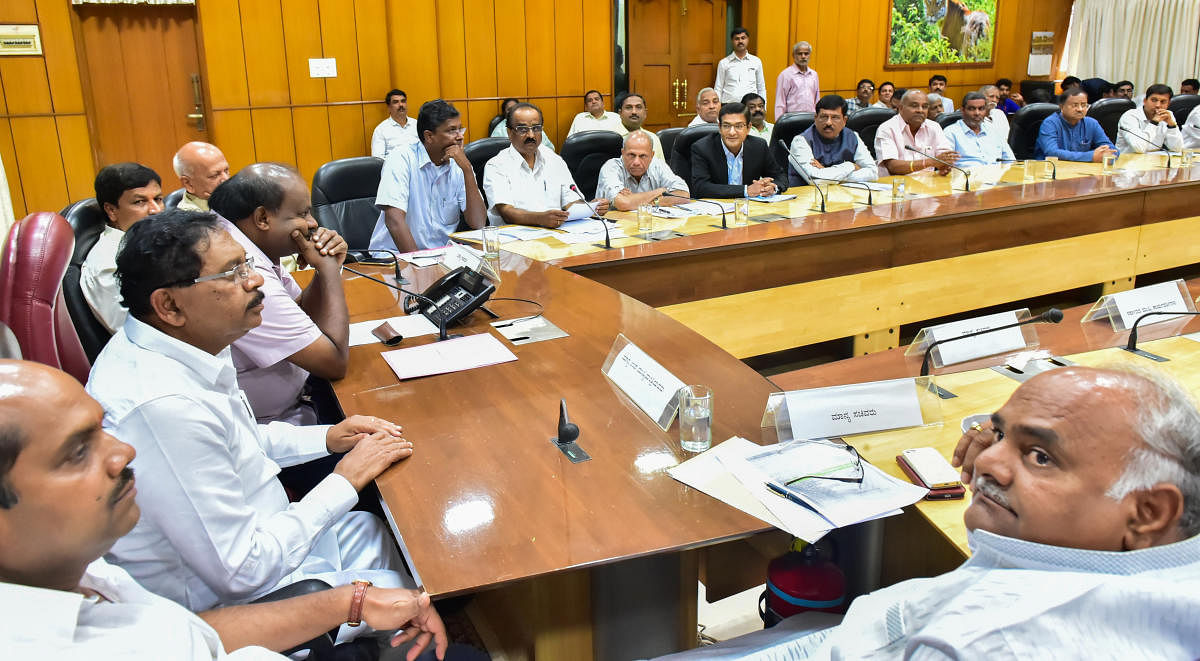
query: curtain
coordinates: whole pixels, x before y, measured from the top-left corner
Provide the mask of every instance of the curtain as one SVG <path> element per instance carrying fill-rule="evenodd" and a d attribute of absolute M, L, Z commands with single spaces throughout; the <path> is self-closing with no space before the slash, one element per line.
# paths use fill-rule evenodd
<path fill-rule="evenodd" d="M 1200 74 L 1200 0 L 1074 0 L 1062 70 L 1083 79 L 1098 77 L 1114 82 L 1127 79 L 1134 83 L 1135 94 L 1142 94 L 1150 84 L 1167 83 L 1177 94 L 1180 81 Z"/>

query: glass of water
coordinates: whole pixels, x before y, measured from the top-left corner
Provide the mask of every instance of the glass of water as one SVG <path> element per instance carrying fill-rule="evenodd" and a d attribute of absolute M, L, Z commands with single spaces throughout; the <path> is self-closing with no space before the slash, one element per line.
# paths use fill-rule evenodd
<path fill-rule="evenodd" d="M 711 432 L 713 409 L 713 397 L 711 389 L 702 385 L 689 385 L 683 387 L 678 394 L 679 403 L 680 439 L 683 450 L 690 452 L 703 452 L 711 448 Z"/>
<path fill-rule="evenodd" d="M 636 211 L 637 219 L 637 225 L 638 233 L 644 235 L 651 233 L 653 230 L 653 222 L 654 218 L 652 214 L 652 208 L 649 204 L 639 205 Z"/>
<path fill-rule="evenodd" d="M 1034 160 L 1025 160 L 1023 163 L 1023 183 L 1031 183 L 1035 181 L 1037 173 L 1037 168 L 1043 164 L 1041 162 Z"/>
<path fill-rule="evenodd" d="M 748 200 L 743 198 L 734 200 L 733 226 L 738 227 L 746 226 L 748 223 Z"/>
<path fill-rule="evenodd" d="M 494 259 L 498 258 L 500 247 L 500 227 L 485 224 L 481 231 L 482 239 L 482 246 L 485 258 L 490 259 Z"/>
<path fill-rule="evenodd" d="M 1105 154 L 1102 158 L 1102 174 L 1113 174 L 1115 163 L 1117 159 L 1116 154 L 1110 152 Z"/>

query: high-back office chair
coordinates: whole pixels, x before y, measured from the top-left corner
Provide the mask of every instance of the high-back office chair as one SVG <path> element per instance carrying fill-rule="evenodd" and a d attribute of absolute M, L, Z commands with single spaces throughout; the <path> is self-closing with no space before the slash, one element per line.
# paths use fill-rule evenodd
<path fill-rule="evenodd" d="M 70 226 L 60 215 L 50 212 L 36 212 L 15 223 L 10 229 L 0 257 L 0 321 L 7 325 L 16 336 L 24 358 L 64 370 L 82 383 L 86 382 L 90 369 L 90 365 L 73 327 L 63 298 L 61 285 L 74 245 L 74 237 Z"/>
<path fill-rule="evenodd" d="M 670 163 L 673 172 L 680 177 L 691 186 L 692 182 L 691 161 L 691 148 L 696 141 L 710 135 L 719 134 L 717 124 L 706 123 L 686 128 L 676 136 L 672 148 Z"/>
<path fill-rule="evenodd" d="M 671 127 L 658 131 L 657 133 L 663 152 L 663 156 L 669 166 L 671 158 L 673 146 L 676 138 L 684 129 L 683 127 Z"/>
<path fill-rule="evenodd" d="M 484 193 L 484 171 L 486 162 L 511 144 L 509 137 L 488 137 L 470 142 L 464 146 L 464 153 L 472 165 L 478 186 L 486 204 L 486 193 Z"/>
<path fill-rule="evenodd" d="M 185 192 L 185 188 L 179 188 L 168 194 L 164 199 L 164 208 L 167 210 L 175 209 L 183 198 Z"/>
<path fill-rule="evenodd" d="M 1090 106 L 1086 115 L 1093 118 L 1100 124 L 1108 138 L 1115 143 L 1117 138 L 1119 118 L 1127 111 L 1136 107 L 1133 101 L 1121 98 L 1101 98 Z"/>
<path fill-rule="evenodd" d="M 1049 100 L 1053 101 L 1056 93 L 1056 85 L 1054 81 L 1021 80 L 1019 84 L 1020 93 L 1024 98 L 1027 103 L 1033 103 L 1036 95 L 1035 92 L 1040 90 L 1044 92 Z"/>
<path fill-rule="evenodd" d="M 1096 103 L 1104 98 L 1103 93 L 1113 85 L 1103 78 L 1093 77 L 1081 81 L 1081 85 L 1088 97 L 1088 102 L 1092 104 Z"/>
<path fill-rule="evenodd" d="M 814 113 L 806 112 L 792 112 L 784 115 L 778 119 L 773 128 L 770 138 L 769 152 L 783 170 L 788 171 L 788 155 L 790 147 L 794 138 L 813 125 L 815 118 Z"/>
<path fill-rule="evenodd" d="M 1200 104 L 1200 95 L 1189 95 L 1180 95 L 1173 97 L 1169 104 L 1168 108 L 1174 115 L 1179 126 L 1183 125 L 1189 115 L 1196 106 Z"/>
<path fill-rule="evenodd" d="M 595 196 L 599 173 L 602 166 L 612 158 L 620 157 L 623 140 L 622 136 L 615 132 L 604 130 L 578 132 L 564 139 L 560 152 L 576 184 L 585 197 L 590 200 Z"/>
<path fill-rule="evenodd" d="M 83 295 L 80 283 L 82 265 L 106 226 L 107 217 L 93 197 L 74 203 L 63 210 L 62 214 L 72 229 L 75 241 L 70 260 L 63 278 L 63 296 L 77 335 L 89 361 L 93 362 L 111 337 L 109 331 L 95 316 Z"/>
<path fill-rule="evenodd" d="M 375 157 L 365 156 L 335 160 L 324 164 L 314 173 L 312 185 L 313 214 L 320 225 L 334 230 L 341 234 L 350 249 L 365 249 L 369 247 L 371 235 L 380 214 L 375 205 L 375 198 L 379 187 L 383 160 Z"/>
<path fill-rule="evenodd" d="M 1009 142 L 1016 159 L 1029 159 L 1033 158 L 1035 146 L 1041 124 L 1049 116 L 1059 111 L 1059 105 L 1051 103 L 1032 103 L 1023 107 L 1011 116 Z"/>
<path fill-rule="evenodd" d="M 954 124 L 962 118 L 962 114 L 961 110 L 955 110 L 955 111 L 940 114 L 935 121 L 940 125 L 943 130 Z"/>
<path fill-rule="evenodd" d="M 866 107 L 852 113 L 847 120 L 847 128 L 856 132 L 861 140 L 865 143 L 873 157 L 875 156 L 874 147 L 874 142 L 879 125 L 896 115 L 896 112 L 888 108 Z"/>

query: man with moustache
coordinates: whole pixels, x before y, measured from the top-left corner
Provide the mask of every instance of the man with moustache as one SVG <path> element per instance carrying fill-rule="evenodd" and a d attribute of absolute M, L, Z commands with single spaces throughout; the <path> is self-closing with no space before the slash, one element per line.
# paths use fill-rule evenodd
<path fill-rule="evenodd" d="M 490 206 L 487 212 L 489 223 L 494 225 L 515 224 L 558 228 L 568 217 L 567 207 L 583 202 L 565 162 L 561 157 L 541 145 L 543 129 L 543 116 L 538 106 L 521 102 L 510 111 L 506 120 L 511 144 L 487 162 L 484 175 L 484 191 Z M 595 214 L 603 215 L 608 209 L 608 200 L 600 199 L 595 201 Z"/>
<path fill-rule="evenodd" d="M 173 159 L 173 168 L 185 192 L 177 207 L 185 210 L 208 211 L 208 199 L 217 186 L 227 180 L 230 176 L 229 165 L 224 155 L 216 146 L 203 142 L 194 141 L 186 144 L 178 150 Z"/>
<path fill-rule="evenodd" d="M 764 97 L 767 93 L 762 62 L 758 57 L 748 52 L 750 37 L 747 29 L 740 26 L 731 29 L 730 38 L 733 50 L 729 55 L 718 61 L 715 81 L 713 87 L 718 92 L 721 103 L 735 102 L 747 93 L 756 92 Z"/>
<path fill-rule="evenodd" d="M 648 136 L 652 143 L 654 156 L 659 159 L 665 159 L 663 149 L 659 138 L 654 132 L 643 130 L 642 126 L 646 118 L 646 107 L 644 97 L 636 93 L 628 93 L 618 98 L 617 104 L 622 125 L 619 133 L 625 137 L 632 132 L 642 130 Z"/>
<path fill-rule="evenodd" d="M 719 96 L 716 91 L 712 87 L 707 87 L 700 90 L 697 96 L 696 105 L 696 116 L 689 122 L 688 127 L 706 123 L 711 124 L 716 124 L 718 114 L 721 107 Z"/>
<path fill-rule="evenodd" d="M 397 89 L 392 89 L 385 96 L 385 103 L 388 109 L 389 116 L 382 121 L 373 131 L 371 143 L 371 155 L 378 158 L 385 158 L 393 150 L 403 145 L 409 144 L 418 140 L 416 125 L 407 115 L 407 96 L 404 91 Z"/>
<path fill-rule="evenodd" d="M 1133 108 L 1123 113 L 1119 121 L 1116 148 L 1119 153 L 1142 153 L 1162 150 L 1179 151 L 1183 145 L 1183 139 L 1173 113 L 1168 109 L 1172 96 L 1172 88 L 1163 84 L 1155 84 L 1148 88 L 1141 108 Z"/>
<path fill-rule="evenodd" d="M 891 109 L 892 100 L 896 90 L 894 83 L 890 81 L 885 81 L 879 85 L 877 89 L 878 95 L 878 101 L 870 106 L 872 107 Z"/>
<path fill-rule="evenodd" d="M 856 133 L 846 127 L 846 101 L 838 95 L 827 95 L 818 100 L 814 124 L 792 140 L 789 151 L 789 164 L 792 169 L 804 173 L 810 180 L 818 178 L 825 180 L 867 182 L 877 180 L 877 168 L 865 143 Z"/>
<path fill-rule="evenodd" d="M 815 104 L 820 96 L 820 86 L 818 73 L 808 66 L 814 49 L 806 40 L 795 43 L 792 49 L 793 63 L 780 72 L 777 78 L 775 112 L 776 121 L 788 112 L 815 112 Z"/>
<path fill-rule="evenodd" d="M 1000 101 L 999 108 L 1007 115 L 1015 114 L 1024 104 L 1024 100 L 1020 93 L 1012 90 L 1012 80 L 1007 78 L 1000 78 L 995 84 L 999 92 Z"/>
<path fill-rule="evenodd" d="M 1114 86 L 1116 94 L 1115 95 L 1116 98 L 1122 98 L 1130 100 L 1133 100 L 1133 95 L 1134 87 L 1132 82 L 1127 80 L 1117 82 Z"/>
<path fill-rule="evenodd" d="M 446 632 L 426 593 L 416 590 L 345 585 L 300 597 L 194 613 L 141 587 L 128 573 L 101 558 L 116 541 L 132 530 L 140 517 L 138 491 L 147 476 L 136 482 L 130 464 L 136 452 L 102 428 L 103 410 L 68 374 L 31 361 L 0 360 L 0 648 L 11 659 L 168 659 L 198 661 L 287 659 L 275 653 L 304 643 L 348 621 L 359 620 L 378 631 L 406 628 L 393 645 L 415 638 L 417 653 L 432 641 L 439 659 L 447 653 Z"/>
<path fill-rule="evenodd" d="M 954 108 L 952 100 L 946 94 L 946 90 L 948 82 L 947 78 L 943 75 L 939 74 L 935 74 L 928 80 L 929 95 L 937 94 L 942 107 L 942 112 L 953 112 Z"/>
<path fill-rule="evenodd" d="M 901 97 L 899 114 L 880 124 L 875 139 L 875 154 L 879 169 L 879 176 L 900 175 L 931 169 L 942 175 L 949 175 L 950 167 L 939 161 L 954 163 L 958 157 L 938 124 L 926 118 L 927 95 L 921 90 L 909 89 Z M 916 147 L 917 152 L 906 149 L 906 145 Z"/>
<path fill-rule="evenodd" d="M 765 121 L 765 99 L 754 92 L 746 95 L 741 99 L 741 103 L 746 106 L 751 119 L 750 134 L 761 138 L 770 144 L 772 132 L 774 124 Z"/>
<path fill-rule="evenodd" d="M 745 106 L 739 103 L 730 103 L 722 106 L 719 116 L 719 133 L 696 140 L 691 153 L 692 179 L 690 187 L 695 197 L 733 198 L 769 196 L 787 189 L 786 175 L 771 156 L 764 140 L 749 135 L 750 119 Z"/>
<path fill-rule="evenodd" d="M 1080 86 L 1073 86 L 1063 93 L 1059 100 L 1060 112 L 1049 116 L 1041 123 L 1033 157 L 1038 160 L 1054 157 L 1067 161 L 1100 162 L 1105 155 L 1116 152 L 1113 145 L 1096 119 L 1086 116 L 1089 105 L 1085 92 Z"/>
<path fill-rule="evenodd" d="M 962 104 L 962 118 L 945 129 L 944 133 L 956 153 L 960 155 L 957 165 L 964 168 L 995 163 L 999 160 L 1015 160 L 1012 150 L 1006 140 L 1002 139 L 997 128 L 986 121 L 988 101 L 980 92 L 970 92 L 964 96 Z"/>
<path fill-rule="evenodd" d="M 870 100 L 875 90 L 874 84 L 872 80 L 864 78 L 859 81 L 856 87 L 856 96 L 851 98 L 846 99 L 847 109 L 847 114 L 849 114 L 872 105 Z"/>
<path fill-rule="evenodd" d="M 855 599 L 839 625 L 804 635 L 819 623 L 818 617 L 799 615 L 780 623 L 781 633 L 762 632 L 673 658 L 715 658 L 775 654 L 769 658 L 999 658 L 1194 658 L 1200 646 L 1200 628 L 1193 625 L 1200 598 L 1200 415 L 1189 392 L 1157 371 L 1068 367 L 1039 374 L 1022 384 L 988 422 L 965 433 L 954 455 L 975 495 L 964 515 L 972 555 L 961 567 L 940 576 L 906 581 Z"/>
<path fill-rule="evenodd" d="M 576 115 L 569 129 L 567 136 L 584 131 L 603 130 L 619 132 L 620 119 L 616 113 L 604 109 L 603 96 L 598 90 L 588 90 L 584 96 L 585 111 Z"/>
<path fill-rule="evenodd" d="M 663 206 L 668 206 L 684 202 L 684 198 L 671 196 L 689 196 L 689 190 L 686 182 L 672 171 L 666 163 L 654 156 L 649 132 L 639 130 L 628 134 L 624 140 L 621 157 L 611 159 L 603 165 L 600 171 L 597 188 L 597 196 L 611 201 L 611 207 L 623 211 L 635 210 L 642 205 L 653 203 Z"/>
<path fill-rule="evenodd" d="M 263 278 L 244 247 L 232 238 L 215 214 L 172 210 L 138 223 L 127 233 L 116 264 L 129 319 L 96 359 L 86 388 L 104 410 L 103 428 L 137 449 L 134 467 L 142 475 L 137 502 L 143 515 L 133 530 L 116 541 L 106 556 L 151 591 L 195 611 L 249 601 L 304 578 L 319 578 L 335 586 L 361 579 L 385 587 L 414 587 L 382 521 L 367 512 L 350 512 L 361 490 L 392 464 L 412 454 L 412 443 L 403 438 L 400 426 L 375 418 L 353 416 L 334 426 L 298 426 L 280 421 L 260 426 L 238 385 L 229 345 L 262 322 Z M 333 454 L 344 453 L 331 473 L 298 501 L 292 504 L 276 476 L 281 468 Z M 354 638 L 359 630 L 342 626 L 338 640 Z"/>

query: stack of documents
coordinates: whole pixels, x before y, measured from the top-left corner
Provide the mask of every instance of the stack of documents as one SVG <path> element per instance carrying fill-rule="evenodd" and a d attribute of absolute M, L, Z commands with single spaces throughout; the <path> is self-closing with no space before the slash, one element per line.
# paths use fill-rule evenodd
<path fill-rule="evenodd" d="M 610 238 L 624 237 L 624 232 L 617 223 L 594 218 L 585 218 L 577 220 L 569 220 L 563 223 L 552 236 L 564 243 L 571 244 L 594 242 L 603 242 L 606 236 L 605 225 L 608 229 L 607 234 Z M 571 209 L 583 205 L 574 205 Z"/>
<path fill-rule="evenodd" d="M 676 208 L 684 210 L 694 215 L 713 215 L 720 216 L 722 210 L 727 213 L 733 212 L 734 208 L 733 203 L 726 203 L 711 201 L 699 202 L 693 201 L 685 204 L 677 205 Z M 721 209 L 719 211 L 716 205 L 720 205 Z"/>
<path fill-rule="evenodd" d="M 486 332 L 409 348 L 380 353 L 401 380 L 429 375 L 460 371 L 517 360 L 516 356 L 494 336 Z"/>

